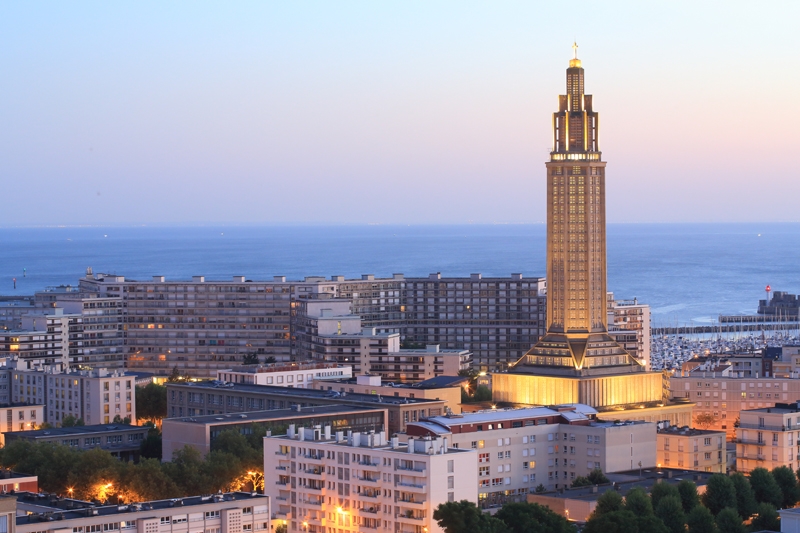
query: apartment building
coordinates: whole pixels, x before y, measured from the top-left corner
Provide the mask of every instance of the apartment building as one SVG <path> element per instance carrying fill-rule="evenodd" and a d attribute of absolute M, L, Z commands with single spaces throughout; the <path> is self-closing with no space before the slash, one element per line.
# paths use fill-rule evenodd
<path fill-rule="evenodd" d="M 724 431 L 703 430 L 662 424 L 657 433 L 657 459 L 658 467 L 674 468 L 715 473 L 727 473 L 726 435 Z"/>
<path fill-rule="evenodd" d="M 326 381 L 348 379 L 352 377 L 352 367 L 348 365 L 340 365 L 335 363 L 293 362 L 291 363 L 281 363 L 238 366 L 231 370 L 218 371 L 218 379 L 227 382 L 262 385 L 273 385 L 300 388 L 312 388 L 313 381 Z"/>
<path fill-rule="evenodd" d="M 80 292 L 77 287 L 68 286 L 48 287 L 45 291 L 37 292 L 34 297 L 35 305 L 42 310 L 61 308 L 65 313 L 76 317 L 70 322 L 68 344 L 70 364 L 76 366 L 119 368 L 124 367 L 125 349 L 123 303 L 118 297 L 108 297 L 102 298 L 92 293 Z"/>
<path fill-rule="evenodd" d="M 64 314 L 63 309 L 52 309 L 45 312 L 28 313 L 20 318 L 21 328 L 16 330 L 0 331 L 0 359 L 17 359 L 28 369 L 47 366 L 55 366 L 61 369 L 67 369 L 69 365 L 69 353 L 68 338 L 70 322 L 76 320 L 78 316 Z"/>
<path fill-rule="evenodd" d="M 222 431 L 233 430 L 245 435 L 253 434 L 255 428 L 260 426 L 262 430 L 277 434 L 283 434 L 291 423 L 308 427 L 329 425 L 337 431 L 367 432 L 387 427 L 389 415 L 385 409 L 331 405 L 302 409 L 282 409 L 221 415 L 210 415 L 182 418 L 167 418 L 162 420 L 162 456 L 167 460 L 173 457 L 174 452 L 188 445 L 196 449 L 204 456 L 211 451 L 211 443 Z"/>
<path fill-rule="evenodd" d="M 24 440 L 32 442 L 48 442 L 63 445 L 82 450 L 100 448 L 125 461 L 138 461 L 141 444 L 147 436 L 148 428 L 141 426 L 134 426 L 127 424 L 118 424 L 110 425 L 102 424 L 100 425 L 90 425 L 42 429 L 31 431 L 8 432 L 4 434 L 7 443 L 16 440 Z"/>
<path fill-rule="evenodd" d="M 699 415 L 706 415 L 710 423 L 704 425 L 704 429 L 725 430 L 730 440 L 736 435 L 735 424 L 742 411 L 760 408 L 772 407 L 779 403 L 786 403 L 800 399 L 800 380 L 791 378 L 759 377 L 739 377 L 728 373 L 696 369 L 684 375 L 671 377 L 669 382 L 670 396 L 673 400 L 695 402 L 691 413 L 695 421 Z"/>
<path fill-rule="evenodd" d="M 613 338 L 629 353 L 643 364 L 647 370 L 651 370 L 650 341 L 651 316 L 649 305 L 639 303 L 637 299 L 629 300 L 616 300 L 610 291 L 607 295 L 608 315 L 608 333 Z"/>
<path fill-rule="evenodd" d="M 526 495 L 542 485 L 547 491 L 567 487 L 579 476 L 585 476 L 594 469 L 598 468 L 607 473 L 630 470 L 641 464 L 645 468 L 655 467 L 656 463 L 656 424 L 646 422 L 607 422 L 597 419 L 597 410 L 581 403 L 550 408 L 542 407 L 496 410 L 438 416 L 408 425 L 406 432 L 409 438 L 422 437 L 446 438 L 455 448 L 476 450 L 478 454 L 477 474 L 478 498 L 483 507 L 512 501 L 525 501 Z"/>
<path fill-rule="evenodd" d="M 46 407 L 43 420 L 53 425 L 59 425 L 65 417 L 70 416 L 81 419 L 87 424 L 108 424 L 118 417 L 136 423 L 135 398 L 136 377 L 119 369 L 111 371 L 104 368 L 58 372 L 56 367 L 28 370 L 22 360 L 11 360 L 6 367 L 0 368 L 0 386 L 8 381 L 10 389 L 10 400 L 15 403 L 42 404 Z"/>
<path fill-rule="evenodd" d="M 758 467 L 770 470 L 778 466 L 787 466 L 794 471 L 800 464 L 800 405 L 796 402 L 792 403 L 777 403 L 771 407 L 742 410 L 740 414 L 740 422 L 736 430 L 736 463 L 737 471 L 746 473 Z"/>
<path fill-rule="evenodd" d="M 13 495 L 0 498 L 0 511 L 6 519 L 9 533 L 62 533 L 66 531 L 75 533 L 110 532 L 150 533 L 186 533 L 190 531 L 222 533 L 270 532 L 271 526 L 269 498 L 261 494 L 238 492 L 118 505 L 103 505 L 66 498 L 58 498 L 32 493 L 20 492 Z"/>
<path fill-rule="evenodd" d="M 22 316 L 36 310 L 33 301 L 33 297 L 29 296 L 22 296 L 18 297 L 12 296 L 0 296 L 0 331 L 7 330 L 15 330 L 20 329 Z"/>
<path fill-rule="evenodd" d="M 402 445 L 396 437 L 388 440 L 384 433 L 332 432 L 330 426 L 295 429 L 292 425 L 286 435 L 264 437 L 264 476 L 277 481 L 265 484 L 265 494 L 275 503 L 273 511 L 276 518 L 286 520 L 288 531 L 302 533 L 384 531 L 399 533 L 444 533 L 433 518 L 433 511 L 442 503 L 462 500 L 477 501 L 477 454 L 474 450 L 449 447 L 446 438 L 411 439 Z"/>
<path fill-rule="evenodd" d="M 193 417 L 212 414 L 217 415 L 290 408 L 302 409 L 325 405 L 337 405 L 386 409 L 388 413 L 388 430 L 390 434 L 405 430 L 406 424 L 426 417 L 440 415 L 444 412 L 445 401 L 425 398 L 396 398 L 377 395 L 260 385 L 254 385 L 213 381 L 166 383 L 168 416 L 173 418 Z"/>

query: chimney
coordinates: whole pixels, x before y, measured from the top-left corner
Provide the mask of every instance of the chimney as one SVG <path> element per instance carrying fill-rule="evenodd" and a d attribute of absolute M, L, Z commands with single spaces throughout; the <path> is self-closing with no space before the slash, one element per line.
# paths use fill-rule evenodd
<path fill-rule="evenodd" d="M 295 424 L 290 424 L 287 432 L 287 436 L 291 439 L 294 439 L 295 437 Z"/>
<path fill-rule="evenodd" d="M 360 444 L 361 435 L 360 432 L 355 432 L 352 434 L 351 443 L 350 441 L 351 446 L 356 447 L 358 447 Z"/>
<path fill-rule="evenodd" d="M 203 283 L 204 281 L 204 276 L 192 276 L 192 282 L 197 283 Z"/>
<path fill-rule="evenodd" d="M 413 438 L 409 438 L 408 441 L 408 453 L 412 453 L 413 455 L 414 451 L 415 439 Z"/>
<path fill-rule="evenodd" d="M 245 282 L 245 276 L 233 276 L 233 282 L 241 283 Z"/>
<path fill-rule="evenodd" d="M 326 425 L 325 427 L 324 425 L 324 439 L 326 440 L 330 440 L 331 438 L 331 427 L 330 425 Z"/>
<path fill-rule="evenodd" d="M 399 438 L 395 436 L 391 438 L 391 449 L 397 449 L 399 444 Z"/>
<path fill-rule="evenodd" d="M 344 439 L 344 435 L 343 431 L 337 431 L 336 434 L 336 441 L 337 443 L 341 443 Z"/>

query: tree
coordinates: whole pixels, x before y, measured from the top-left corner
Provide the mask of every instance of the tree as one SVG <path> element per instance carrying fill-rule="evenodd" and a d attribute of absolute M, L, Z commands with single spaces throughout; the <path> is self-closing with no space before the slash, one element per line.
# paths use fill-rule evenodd
<path fill-rule="evenodd" d="M 574 480 L 571 485 L 572 488 L 576 488 L 593 485 L 592 484 L 587 477 L 582 476 L 577 476 Z"/>
<path fill-rule="evenodd" d="M 728 507 L 719 512 L 716 518 L 716 523 L 719 533 L 746 533 L 746 529 L 736 509 Z"/>
<path fill-rule="evenodd" d="M 661 498 L 655 510 L 655 516 L 660 519 L 671 533 L 684 533 L 685 529 L 685 517 L 680 497 L 675 495 L 671 495 Z"/>
<path fill-rule="evenodd" d="M 775 531 L 781 531 L 780 520 L 776 508 L 768 503 L 761 503 L 757 505 L 756 513 L 756 517 L 751 520 L 751 530 L 754 531 L 768 530 Z"/>
<path fill-rule="evenodd" d="M 685 513 L 689 513 L 693 508 L 700 504 L 700 500 L 695 483 L 689 480 L 683 480 L 678 483 L 677 487 L 681 500 L 683 509 Z"/>
<path fill-rule="evenodd" d="M 539 484 L 535 489 L 535 493 L 543 493 L 547 491 L 546 487 L 542 484 Z"/>
<path fill-rule="evenodd" d="M 273 356 L 268 356 L 264 359 L 264 363 L 267 364 L 273 364 L 277 362 L 275 357 Z"/>
<path fill-rule="evenodd" d="M 167 377 L 167 382 L 173 383 L 175 382 L 184 381 L 187 377 L 181 373 L 176 364 L 172 370 L 168 378 Z"/>
<path fill-rule="evenodd" d="M 119 424 L 124 424 L 128 425 L 131 421 L 130 417 L 127 417 L 123 418 L 118 414 L 117 414 L 112 421 L 112 423 Z"/>
<path fill-rule="evenodd" d="M 151 426 L 146 437 L 142 442 L 140 446 L 140 457 L 147 459 L 157 459 L 160 461 L 162 458 L 162 434 L 156 427 Z"/>
<path fill-rule="evenodd" d="M 441 528 L 447 533 L 500 533 L 504 529 L 501 521 L 484 514 L 481 511 L 474 503 L 466 500 L 462 500 L 457 502 L 447 502 L 439 505 L 433 513 L 433 517 Z"/>
<path fill-rule="evenodd" d="M 69 427 L 84 426 L 85 424 L 82 418 L 77 418 L 72 415 L 67 415 L 62 419 L 61 426 L 64 427 Z"/>
<path fill-rule="evenodd" d="M 592 514 L 592 516 L 601 516 L 601 515 L 622 510 L 624 507 L 623 499 L 615 490 L 611 489 L 603 493 L 597 500 L 595 509 Z"/>
<path fill-rule="evenodd" d="M 256 352 L 252 352 L 244 354 L 243 359 L 243 365 L 256 365 L 260 362 Z"/>
<path fill-rule="evenodd" d="M 150 383 L 144 387 L 136 387 L 135 395 L 136 405 L 136 412 L 138 420 L 149 420 L 158 423 L 167 415 L 167 391 L 165 386 Z"/>
<path fill-rule="evenodd" d="M 478 402 L 487 402 L 492 400 L 492 395 L 491 390 L 486 386 L 482 385 L 477 387 L 471 401 Z"/>
<path fill-rule="evenodd" d="M 797 502 L 800 501 L 800 487 L 798 487 L 798 480 L 794 472 L 786 466 L 779 466 L 772 470 L 773 477 L 781 490 L 783 497 L 781 508 L 787 508 L 794 507 Z"/>
<path fill-rule="evenodd" d="M 651 490 L 651 497 L 654 510 L 658 505 L 661 499 L 665 497 L 672 496 L 676 497 L 680 499 L 680 494 L 676 486 L 663 482 L 654 484 Z"/>
<path fill-rule="evenodd" d="M 736 508 L 741 518 L 745 520 L 751 516 L 756 511 L 756 499 L 749 480 L 741 473 L 736 472 L 729 477 L 733 483 L 735 490 L 737 503 Z"/>
<path fill-rule="evenodd" d="M 634 487 L 626 494 L 624 505 L 624 509 L 630 511 L 637 517 L 651 515 L 653 514 L 653 507 L 650 498 L 645 491 L 638 487 Z"/>
<path fill-rule="evenodd" d="M 704 412 L 697 415 L 694 420 L 695 425 L 703 429 L 707 429 L 712 426 L 716 424 L 717 418 L 710 412 Z"/>
<path fill-rule="evenodd" d="M 777 508 L 781 506 L 783 499 L 783 495 L 780 488 L 772 474 L 764 468 L 759 467 L 754 469 L 750 472 L 750 483 L 754 492 L 757 503 L 769 503 Z"/>
<path fill-rule="evenodd" d="M 495 514 L 495 518 L 504 523 L 507 531 L 511 533 L 545 532 L 550 533 L 576 533 L 576 528 L 568 520 L 547 507 L 533 503 L 507 503 Z"/>
<path fill-rule="evenodd" d="M 581 533 L 640 533 L 639 522 L 636 517 L 632 512 L 625 510 L 618 510 L 600 514 L 596 514 L 596 509 L 587 522 Z M 617 494 L 614 491 L 609 491 L 604 494 L 613 493 Z"/>
<path fill-rule="evenodd" d="M 714 517 L 709 509 L 701 505 L 697 505 L 688 513 L 687 517 L 688 533 L 715 533 L 716 527 Z"/>
<path fill-rule="evenodd" d="M 596 485 L 610 483 L 610 480 L 605 476 L 600 468 L 595 468 L 589 473 L 587 477 L 591 483 Z"/>
<path fill-rule="evenodd" d="M 125 481 L 125 487 L 128 492 L 130 500 L 141 501 L 149 501 L 179 497 L 183 495 L 180 488 L 165 472 L 158 459 L 143 459 L 137 464 L 132 466 L 127 474 Z"/>
<path fill-rule="evenodd" d="M 729 477 L 723 474 L 713 474 L 709 479 L 706 487 L 706 491 L 701 498 L 702 503 L 716 516 L 725 508 L 731 508 L 736 509 L 737 503 L 736 491 L 732 481 Z"/>

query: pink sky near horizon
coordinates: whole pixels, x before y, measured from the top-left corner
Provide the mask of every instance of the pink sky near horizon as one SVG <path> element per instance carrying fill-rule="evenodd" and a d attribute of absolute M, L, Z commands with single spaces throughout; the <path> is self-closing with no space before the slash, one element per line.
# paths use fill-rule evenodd
<path fill-rule="evenodd" d="M 727 2 L 573 2 L 568 5 L 520 3 L 241 3 L 234 6 L 197 3 L 88 3 L 0 6 L 0 121 L 0 174 L 6 206 L 0 213 L 0 226 L 46 224 L 305 223 L 534 223 L 544 221 L 544 168 L 551 142 L 551 115 L 563 90 L 573 37 L 586 70 L 586 89 L 600 114 L 600 145 L 608 165 L 607 214 L 608 222 L 697 222 L 796 221 L 800 171 L 794 160 L 800 109 L 793 95 L 799 79 L 793 35 L 800 4 Z"/>

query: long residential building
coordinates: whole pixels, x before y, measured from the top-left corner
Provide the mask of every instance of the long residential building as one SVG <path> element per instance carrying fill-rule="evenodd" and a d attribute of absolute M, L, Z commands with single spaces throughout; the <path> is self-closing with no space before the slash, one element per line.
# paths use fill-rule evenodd
<path fill-rule="evenodd" d="M 273 511 L 277 518 L 286 520 L 288 533 L 314 532 L 359 533 L 366 531 L 383 531 L 399 533 L 444 533 L 432 515 L 440 504 L 462 500 L 477 501 L 477 453 L 473 450 L 450 447 L 446 438 L 411 439 L 402 445 L 397 438 L 387 439 L 385 433 L 333 432 L 330 426 L 297 429 L 292 425 L 286 435 L 264 437 L 264 477 L 276 480 L 265 485 L 265 494 L 274 502 Z"/>
<path fill-rule="evenodd" d="M 98 504 L 66 498 L 54 498 L 39 494 L 20 492 L 0 498 L 0 529 L 5 521 L 7 533 L 83 533 L 106 532 L 155 533 L 185 533 L 189 531 L 211 533 L 238 533 L 257 532 L 270 533 L 272 529 L 269 498 L 261 494 L 239 492 L 134 503 L 125 505 L 111 504 Z"/>
<path fill-rule="evenodd" d="M 761 408 L 773 407 L 778 403 L 786 403 L 800 400 L 800 380 L 791 378 L 759 377 L 739 377 L 721 372 L 696 370 L 682 376 L 675 375 L 669 379 L 671 399 L 694 402 L 692 413 L 694 421 L 699 416 L 706 419 L 703 424 L 704 429 L 725 430 L 730 440 L 736 435 L 736 422 L 743 411 Z"/>
<path fill-rule="evenodd" d="M 326 405 L 336 405 L 385 409 L 388 413 L 388 428 L 375 427 L 375 430 L 387 429 L 390 433 L 403 432 L 407 424 L 424 418 L 443 414 L 446 401 L 426 398 L 408 398 L 384 397 L 380 395 L 306 389 L 212 381 L 166 383 L 168 417 L 191 417 L 207 415 L 220 415 L 289 408 L 303 409 Z"/>
<path fill-rule="evenodd" d="M 544 334 L 545 279 L 514 274 L 508 277 L 484 277 L 477 273 L 466 277 L 445 277 L 438 273 L 411 279 L 399 273 L 383 279 L 367 273 L 359 279 L 311 276 L 293 281 L 279 275 L 262 282 L 235 275 L 230 281 L 210 281 L 201 276 L 175 281 L 157 275 L 147 280 L 129 280 L 123 276 L 92 273 L 90 268 L 77 287 L 54 287 L 35 295 L 36 310 L 55 305 L 78 314 L 70 330 L 68 351 L 73 364 L 110 367 L 117 366 L 168 375 L 174 367 L 195 377 L 214 377 L 216 372 L 238 366 L 246 354 L 254 354 L 263 360 L 270 356 L 281 362 L 310 357 L 309 340 L 315 331 L 320 305 L 340 315 L 342 306 L 349 306 L 349 314 L 360 318 L 363 327 L 375 328 L 377 334 L 398 333 L 407 345 L 440 345 L 443 351 L 464 351 L 472 354 L 472 363 L 478 371 L 502 371 L 519 358 Z M 620 314 L 622 342 L 628 349 L 645 350 L 648 343 L 642 336 L 646 329 L 631 328 L 639 319 L 626 323 Z M 14 309 L 7 317 L 16 321 L 19 309 Z"/>
<path fill-rule="evenodd" d="M 479 501 L 484 507 L 511 501 L 525 501 L 526 495 L 540 486 L 550 490 L 568 487 L 579 476 L 585 476 L 596 468 L 608 473 L 629 470 L 641 464 L 644 468 L 654 467 L 656 463 L 656 424 L 645 422 L 608 422 L 597 419 L 597 410 L 587 405 L 575 404 L 549 408 L 543 407 L 497 410 L 434 417 L 407 425 L 408 438 L 425 437 L 442 437 L 460 449 L 472 449 L 478 451 L 477 478 Z"/>

